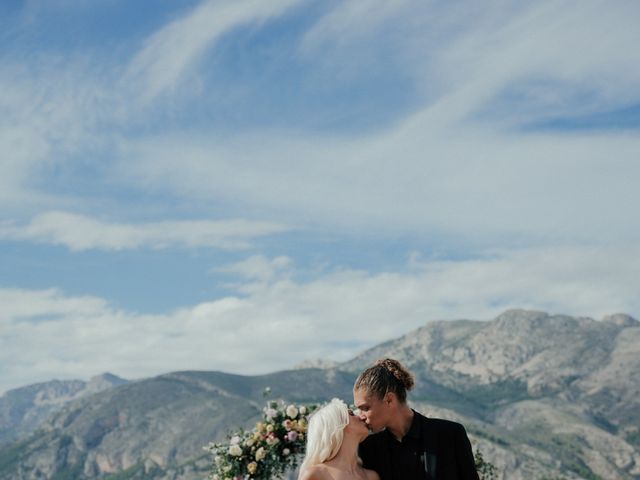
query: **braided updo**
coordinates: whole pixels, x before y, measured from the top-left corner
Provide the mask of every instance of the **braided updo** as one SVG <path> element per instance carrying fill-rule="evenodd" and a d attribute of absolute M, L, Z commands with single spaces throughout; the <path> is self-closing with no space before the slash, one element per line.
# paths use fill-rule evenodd
<path fill-rule="evenodd" d="M 354 390 L 363 390 L 381 400 L 387 392 L 394 392 L 401 404 L 406 402 L 407 391 L 411 390 L 414 385 L 414 379 L 412 374 L 400 364 L 397 360 L 386 358 L 377 360 L 374 365 L 361 373 L 356 380 L 354 386 Z"/>

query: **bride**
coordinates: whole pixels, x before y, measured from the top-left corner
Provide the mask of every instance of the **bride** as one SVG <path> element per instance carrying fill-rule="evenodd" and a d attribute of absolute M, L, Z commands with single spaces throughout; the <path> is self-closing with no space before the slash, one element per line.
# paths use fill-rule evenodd
<path fill-rule="evenodd" d="M 378 473 L 363 468 L 357 454 L 359 443 L 368 437 L 368 428 L 364 421 L 354 415 L 341 400 L 334 398 L 331 402 L 313 414 L 309 421 L 307 436 L 306 454 L 300 470 L 299 480 L 379 480 Z"/>

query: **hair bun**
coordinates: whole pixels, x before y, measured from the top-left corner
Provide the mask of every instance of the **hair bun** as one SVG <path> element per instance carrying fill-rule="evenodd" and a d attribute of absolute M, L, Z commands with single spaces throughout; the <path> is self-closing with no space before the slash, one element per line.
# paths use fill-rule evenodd
<path fill-rule="evenodd" d="M 381 366 L 393 375 L 404 387 L 408 391 L 412 389 L 415 383 L 413 376 L 408 370 L 404 368 L 400 362 L 394 359 L 386 358 L 377 360 L 375 364 L 377 366 Z"/>

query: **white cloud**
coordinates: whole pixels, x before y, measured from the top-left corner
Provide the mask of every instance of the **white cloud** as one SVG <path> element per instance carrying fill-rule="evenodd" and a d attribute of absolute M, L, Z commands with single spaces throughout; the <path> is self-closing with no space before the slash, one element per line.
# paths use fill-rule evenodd
<path fill-rule="evenodd" d="M 377 27 L 395 17 L 412 3 L 406 0 L 397 0 L 393 2 L 382 0 L 364 0 L 356 2 L 337 2 L 334 7 L 323 16 L 306 32 L 301 42 L 301 48 L 311 54 L 315 49 L 322 48 L 334 43 L 343 46 L 349 44 L 359 37 L 368 36 L 375 32 Z"/>
<path fill-rule="evenodd" d="M 129 80 L 140 81 L 140 91 L 146 99 L 150 99 L 167 90 L 172 90 L 196 61 L 220 36 L 236 27 L 253 22 L 263 21 L 281 15 L 300 0 L 274 0 L 267 2 L 259 0 L 225 0 L 221 1 L 207 0 L 186 15 L 171 22 L 148 38 L 143 49 L 134 57 L 130 64 L 125 78 Z"/>
<path fill-rule="evenodd" d="M 601 242 L 637 240 L 640 236 L 638 224 L 629 220 L 634 199 L 634 181 L 640 174 L 636 153 L 640 148 L 640 139 L 634 135 L 610 133 L 573 134 L 569 135 L 498 133 L 479 128 L 439 127 L 428 117 L 417 116 L 386 135 L 349 140 L 324 138 L 320 149 L 317 139 L 247 136 L 224 143 L 188 136 L 153 138 L 123 146 L 126 158 L 138 158 L 136 165 L 122 162 L 123 176 L 132 176 L 178 195 L 228 202 L 247 209 L 259 204 L 267 213 L 294 223 L 311 222 L 330 228 L 343 227 L 356 230 L 432 234 L 464 235 L 468 243 L 510 242 L 512 238 L 528 238 L 530 242 L 567 240 Z M 178 164 L 174 159 L 179 153 L 182 157 Z"/>
<path fill-rule="evenodd" d="M 313 222 L 330 228 L 444 235 L 487 244 L 527 241 L 628 242 L 640 240 L 640 226 L 630 220 L 635 188 L 632 180 L 640 175 L 636 152 L 640 149 L 640 138 L 630 131 L 521 132 L 520 125 L 542 121 L 555 115 L 578 115 L 618 108 L 640 100 L 640 54 L 628 46 L 640 43 L 640 30 L 634 27 L 638 9 L 618 3 L 613 9 L 601 2 L 582 2 L 578 7 L 555 1 L 505 10 L 499 1 L 486 7 L 467 8 L 448 3 L 401 4 L 356 23 L 357 32 L 375 42 L 376 26 L 391 18 L 409 26 L 408 35 L 385 35 L 406 58 L 406 69 L 426 91 L 424 103 L 390 129 L 367 135 L 301 133 L 297 131 L 240 132 L 224 138 L 184 133 L 122 141 L 119 177 L 199 200 L 232 202 L 240 208 L 263 208 L 266 214 L 298 223 Z M 358 15 L 346 4 L 327 14 L 310 32 L 312 44 L 349 42 L 348 27 Z M 344 53 L 337 52 L 337 63 L 359 65 L 358 48 L 363 48 L 361 37 Z M 317 47 L 305 52 L 323 65 L 323 49 Z M 316 75 L 327 74 L 321 67 Z"/>
<path fill-rule="evenodd" d="M 147 137 L 131 126 L 142 119 L 136 93 L 127 89 L 133 74 L 148 95 L 172 90 L 188 72 L 199 72 L 198 58 L 225 33 L 240 25 L 266 21 L 293 8 L 295 1 L 205 2 L 153 34 L 127 65 L 95 68 L 79 59 L 50 59 L 31 76 L 28 69 L 2 68 L 0 103 L 9 113 L 0 120 L 0 151 L 2 155 L 0 201 L 22 209 L 27 197 L 37 201 L 47 187 L 47 175 L 97 168 L 112 182 L 125 182 L 135 189 L 177 193 L 181 199 L 215 202 L 222 200 L 240 211 L 259 211 L 267 218 L 286 219 L 293 223 L 315 222 L 329 229 L 345 227 L 379 231 L 434 233 L 492 242 L 509 242 L 511 237 L 537 239 L 543 237 L 607 242 L 638 240 L 638 226 L 629 220 L 634 188 L 632 179 L 638 176 L 638 135 L 607 132 L 544 133 L 535 135 L 513 132 L 521 122 L 537 121 L 553 114 L 583 113 L 626 105 L 640 98 L 640 62 L 630 45 L 640 43 L 640 31 L 636 28 L 637 8 L 622 4 L 583 1 L 578 7 L 555 1 L 505 10 L 500 2 L 480 6 L 434 2 L 401 2 L 380 6 L 379 0 L 339 4 L 310 28 L 301 45 L 317 69 L 311 74 L 326 79 L 325 59 L 358 67 L 358 48 L 375 52 L 376 41 L 391 42 L 402 61 L 398 62 L 416 85 L 425 87 L 424 102 L 415 104 L 416 112 L 388 130 L 368 135 L 335 135 L 266 130 L 249 134 L 240 130 L 232 137 L 209 131 L 201 135 L 171 132 Z M 515 106 L 498 99 L 512 88 L 525 100 Z M 473 116 L 495 106 L 499 113 L 479 119 Z M 591 92 L 588 102 L 571 92 Z M 70 209 L 56 202 L 46 208 Z M 326 49 L 332 41 L 345 49 Z M 112 172 L 111 155 L 119 157 Z"/>
<path fill-rule="evenodd" d="M 107 307 L 107 301 L 94 297 L 67 297 L 60 290 L 52 289 L 35 291 L 20 289 L 0 289 L 0 304 L 4 305 L 0 315 L 4 322 L 41 317 L 62 317 L 79 314 L 86 316 L 97 315 Z"/>
<path fill-rule="evenodd" d="M 490 319 L 506 309 L 520 307 L 599 318 L 606 314 L 623 311 L 636 315 L 640 308 L 637 292 L 640 275 L 640 251 L 636 247 L 625 249 L 559 248 L 494 252 L 478 258 L 460 261 L 413 261 L 408 271 L 371 274 L 361 271 L 328 272 L 308 282 L 296 282 L 288 270 L 265 281 L 264 277 L 240 286 L 241 295 L 226 297 L 161 315 L 148 315 L 118 310 L 98 298 L 65 296 L 58 291 L 0 290 L 3 312 L 0 318 L 0 362 L 3 366 L 0 390 L 55 377 L 87 377 L 106 370 L 131 378 L 184 369 L 213 369 L 241 373 L 262 373 L 290 367 L 307 358 L 346 360 L 364 348 L 401 335 L 431 320 L 459 318 Z M 274 258 L 271 263 L 279 266 L 290 262 Z M 245 264 L 265 262 L 255 258 Z"/>
<path fill-rule="evenodd" d="M 297 1 L 206 2 L 150 36 L 138 54 L 122 66 L 74 57 L 27 56 L 20 68 L 3 56 L 0 80 L 0 206 L 10 205 L 11 216 L 30 202 L 45 204 L 42 196 L 52 179 L 54 191 L 77 194 L 68 178 L 87 180 L 84 193 L 104 184 L 94 170 L 106 174 L 108 184 L 177 194 L 177 199 L 226 206 L 278 221 L 165 221 L 138 225 L 110 222 L 58 211 L 38 215 L 25 225 L 0 223 L 0 238 L 65 245 L 72 250 L 183 247 L 235 248 L 249 245 L 256 238 L 288 230 L 281 224 L 317 224 L 321 232 L 356 230 L 363 236 L 419 234 L 422 239 L 445 235 L 458 246 L 473 244 L 495 246 L 493 254 L 464 261 L 424 261 L 414 255 L 407 271 L 375 274 L 346 270 L 316 276 L 309 282 L 297 282 L 290 259 L 255 256 L 223 269 L 240 277 L 237 295 L 161 315 L 120 311 L 101 298 L 68 296 L 56 290 L 1 290 L 0 357 L 2 388 L 58 376 L 89 376 L 107 369 L 131 377 L 184 368 L 221 369 L 240 372 L 286 368 L 308 357 L 348 358 L 360 348 L 396 336 L 434 318 L 490 318 L 509 306 L 597 316 L 618 311 L 638 312 L 639 252 L 640 229 L 635 214 L 640 140 L 634 131 L 521 132 L 519 126 L 558 115 L 580 115 L 637 104 L 640 94 L 638 7 L 627 2 L 546 2 L 504 9 L 504 2 L 343 2 L 311 28 L 299 48 L 312 80 L 348 87 L 334 69 L 349 68 L 349 75 L 369 77 L 371 68 L 388 69 L 386 54 L 417 89 L 415 111 L 386 130 L 367 134 L 344 131 L 339 134 L 265 130 L 224 135 L 198 123 L 199 133 L 167 131 L 145 137 L 161 128 L 137 100 L 175 94 L 205 67 L 199 61 L 227 31 L 286 13 Z M 173 119 L 186 113 L 177 94 L 164 114 Z M 511 244 L 545 248 L 503 249 Z M 45 208 L 68 209 L 56 200 Z M 336 117 L 343 115 L 342 105 L 334 105 Z M 548 245 L 602 245 L 576 248 Z M 284 88 L 291 72 L 282 71 Z"/>
<path fill-rule="evenodd" d="M 281 256 L 271 259 L 268 258 L 263 255 L 254 255 L 244 260 L 228 266 L 215 268 L 212 272 L 219 272 L 236 275 L 244 279 L 259 280 L 267 281 L 273 279 L 276 275 L 280 275 L 292 265 L 292 261 L 289 257 Z"/>
<path fill-rule="evenodd" d="M 225 249 L 240 249 L 249 247 L 253 239 L 286 231 L 287 227 L 274 223 L 237 219 L 214 221 L 201 220 L 193 221 L 167 221 L 135 224 L 107 223 L 85 216 L 66 212 L 52 211 L 37 216 L 26 226 L 16 226 L 10 223 L 0 224 L 0 239 L 23 240 L 56 245 L 63 245 L 74 251 L 92 249 L 119 250 L 146 247 L 153 248 L 184 247 L 209 247 Z"/>

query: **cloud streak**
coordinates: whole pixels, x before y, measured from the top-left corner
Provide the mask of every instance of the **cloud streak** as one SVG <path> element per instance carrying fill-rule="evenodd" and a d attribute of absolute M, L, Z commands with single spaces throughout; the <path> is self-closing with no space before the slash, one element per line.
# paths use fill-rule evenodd
<path fill-rule="evenodd" d="M 188 14 L 171 22 L 149 37 L 144 46 L 131 61 L 124 79 L 139 82 L 140 93 L 148 100 L 166 91 L 174 90 L 188 70 L 193 67 L 199 57 L 213 45 L 217 39 L 234 28 L 254 22 L 261 22 L 280 15 L 288 9 L 297 4 L 300 0 L 277 0 L 265 2 L 259 0 L 225 1 L 208 0 L 203 2 Z"/>
<path fill-rule="evenodd" d="M 310 220 L 327 228 L 343 228 L 465 237 L 485 243 L 527 241 L 632 242 L 640 240 L 640 230 L 627 219 L 634 189 L 631 179 L 640 175 L 636 154 L 640 146 L 637 134 L 623 131 L 530 131 L 527 126 L 565 115 L 586 115 L 640 100 L 640 61 L 628 62 L 638 54 L 629 52 L 628 45 L 640 42 L 640 33 L 632 26 L 635 9 L 609 8 L 601 2 L 585 2 L 577 12 L 555 1 L 496 14 L 497 3 L 483 13 L 437 3 L 400 5 L 383 13 L 409 28 L 412 36 L 396 35 L 387 24 L 383 41 L 395 42 L 395 50 L 415 62 L 406 67 L 416 83 L 427 84 L 431 90 L 413 112 L 388 129 L 365 135 L 323 134 L 295 131 L 238 132 L 222 138 L 185 132 L 123 141 L 117 175 L 173 194 L 209 201 L 234 201 L 237 208 L 266 207 L 273 214 L 300 223 Z M 355 21 L 352 7 L 338 6 L 311 29 L 301 53 L 319 60 L 321 74 L 333 71 L 322 62 L 324 50 L 338 43 L 347 53 L 336 52 L 338 63 L 359 62 L 358 49 L 369 40 L 375 46 L 382 21 L 378 16 Z M 357 35 L 335 35 L 357 22 Z M 604 38 L 595 49 L 584 48 L 595 38 Z M 626 71 L 621 77 L 610 72 Z"/>
<path fill-rule="evenodd" d="M 106 370 L 131 378 L 184 369 L 221 370 L 240 373 L 261 373 L 288 368 L 310 357 L 344 361 L 363 349 L 401 335 L 432 320 L 460 318 L 491 319 L 507 308 L 521 307 L 596 318 L 622 311 L 637 315 L 640 309 L 637 293 L 637 280 L 640 276 L 640 252 L 637 247 L 630 249 L 555 248 L 488 252 L 481 257 L 460 261 L 421 260 L 414 257 L 405 270 L 373 274 L 352 270 L 328 271 L 307 282 L 296 281 L 293 266 L 286 258 L 251 258 L 227 268 L 242 278 L 236 293 L 159 316 L 119 310 L 100 298 L 68 296 L 57 290 L 0 290 L 3 311 L 0 317 L 0 364 L 4 370 L 0 390 L 54 377 L 87 377 Z"/>
<path fill-rule="evenodd" d="M 130 378 L 184 368 L 217 369 L 248 373 L 289 367 L 308 357 L 344 359 L 361 349 L 437 318 L 489 318 L 512 306 L 595 317 L 621 310 L 637 315 L 640 229 L 635 214 L 640 142 L 636 127 L 601 130 L 537 128 L 556 118 L 589 120 L 591 115 L 640 104 L 640 52 L 639 9 L 628 2 L 546 2 L 504 8 L 504 2 L 362 2 L 310 3 L 317 18 L 291 0 L 203 1 L 155 31 L 130 55 L 133 35 L 115 41 L 113 52 L 47 44 L 48 34 L 36 54 L 0 53 L 0 206 L 2 217 L 18 220 L 0 223 L 0 240 L 63 246 L 73 251 L 142 249 L 251 248 L 264 236 L 288 234 L 292 225 L 315 238 L 290 249 L 307 258 L 324 236 L 380 246 L 392 238 L 396 251 L 419 245 L 445 245 L 445 254 L 461 261 L 415 260 L 403 270 L 374 273 L 345 268 L 329 258 L 330 270 L 299 273 L 284 240 L 272 259 L 252 250 L 244 261 L 209 270 L 216 282 L 223 276 L 234 294 L 156 316 L 114 307 L 119 300 L 67 294 L 59 290 L 4 289 L 0 291 L 0 389 L 57 376 L 86 377 L 107 369 Z M 398 85 L 407 86 L 409 106 L 385 108 L 383 121 L 361 131 L 342 118 L 363 119 L 351 95 L 377 105 Z M 161 210 L 202 218 L 202 212 L 225 211 L 226 221 L 170 219 L 132 223 L 144 212 Z M 128 221 L 105 220 L 124 210 Z M 35 28 L 48 19 L 34 16 Z M 248 39 L 245 26 L 257 27 Z M 80 201 L 86 214 L 74 213 Z"/>
<path fill-rule="evenodd" d="M 8 223 L 0 224 L 0 239 L 29 241 L 39 243 L 65 246 L 71 250 L 78 251 L 94 249 L 107 250 L 121 250 L 139 248 L 151 248 L 158 249 L 174 247 L 185 248 L 202 248 L 239 249 L 250 248 L 252 240 L 264 236 L 277 234 L 289 230 L 285 226 L 273 223 L 239 219 L 212 221 L 203 220 L 185 221 L 168 221 L 132 224 L 108 223 L 85 216 L 66 212 L 52 211 L 36 216 L 28 225 L 18 226 Z"/>

